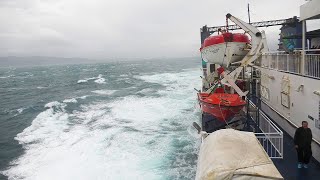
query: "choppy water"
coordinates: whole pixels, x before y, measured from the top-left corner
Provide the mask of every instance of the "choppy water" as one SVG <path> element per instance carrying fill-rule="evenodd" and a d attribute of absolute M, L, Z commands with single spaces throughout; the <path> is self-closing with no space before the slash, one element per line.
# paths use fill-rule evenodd
<path fill-rule="evenodd" d="M 0 68 L 0 175 L 0 179 L 60 180 L 67 179 L 194 179 L 199 141 L 191 124 L 199 118 L 194 87 L 200 87 L 200 80 L 199 59 L 183 61 L 146 61 L 124 62 L 89 65 L 50 66 L 42 67 L 14 68 Z"/>

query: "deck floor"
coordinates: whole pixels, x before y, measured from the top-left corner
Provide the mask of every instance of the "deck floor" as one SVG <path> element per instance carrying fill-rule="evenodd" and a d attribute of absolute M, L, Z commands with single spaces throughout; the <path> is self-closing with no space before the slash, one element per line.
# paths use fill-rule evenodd
<path fill-rule="evenodd" d="M 303 169 L 305 168 L 298 169 L 297 166 L 297 156 L 296 151 L 294 147 L 293 138 L 288 134 L 284 131 L 282 129 L 283 133 L 283 150 L 284 158 L 282 159 L 272 159 L 275 165 L 285 180 L 320 180 L 320 163 L 318 162 L 313 158 L 311 160 L 309 164 L 308 165 L 308 169 Z M 202 122 L 203 124 L 206 122 L 215 121 L 217 120 L 212 119 L 212 116 L 206 115 L 207 116 L 203 116 Z M 252 131 L 252 129 L 242 129 L 248 131 Z"/>
<path fill-rule="evenodd" d="M 273 161 L 277 168 L 284 178 L 286 180 L 320 180 L 320 163 L 318 162 L 313 158 L 311 160 L 308 166 L 308 170 L 303 168 L 299 169 L 297 167 L 297 158 L 296 151 L 294 147 L 293 139 L 288 134 L 284 132 L 283 137 L 284 158 L 282 159 L 273 159 Z"/>

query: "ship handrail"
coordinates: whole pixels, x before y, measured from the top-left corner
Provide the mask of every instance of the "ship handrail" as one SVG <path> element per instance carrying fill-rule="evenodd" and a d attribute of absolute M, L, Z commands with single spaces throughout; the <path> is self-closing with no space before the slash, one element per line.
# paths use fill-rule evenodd
<path fill-rule="evenodd" d="M 260 57 L 261 68 L 266 68 L 288 73 L 292 73 L 298 75 L 311 78 L 320 79 L 320 49 L 311 49 L 303 51 L 299 50 L 298 50 L 291 53 L 287 53 L 283 51 L 271 52 L 267 52 L 262 54 L 261 59 Z"/>
<path fill-rule="evenodd" d="M 265 115 L 263 111 L 259 110 L 259 114 L 260 112 L 261 114 L 273 127 L 274 128 L 276 129 L 277 133 L 283 133 L 281 129 L 271 120 L 270 119 L 270 118 Z M 249 101 L 250 105 L 254 108 L 256 108 L 256 106 L 250 99 Z"/>
<path fill-rule="evenodd" d="M 258 125 L 259 129 L 262 132 L 255 132 L 256 137 L 264 148 L 267 153 L 270 157 L 271 158 L 278 158 L 282 159 L 283 157 L 283 131 L 266 115 L 265 115 L 263 111 L 259 109 L 259 110 L 255 112 L 259 114 L 256 115 L 260 116 L 256 119 L 250 114 L 251 119 Z M 249 101 L 249 105 L 253 108 L 257 108 L 257 106 L 251 100 L 247 100 Z M 266 139 L 269 141 L 265 142 L 265 140 Z M 270 143 L 270 148 L 269 146 Z"/>
<path fill-rule="evenodd" d="M 279 135 L 280 134 L 281 136 L 281 133 L 276 132 L 274 133 L 269 133 L 264 132 L 260 133 L 254 133 L 258 135 L 260 134 L 264 134 L 275 135 Z"/>
<path fill-rule="evenodd" d="M 300 49 L 296 49 L 290 52 L 284 51 L 270 51 L 262 53 L 264 54 L 268 54 L 281 53 L 285 54 L 292 53 L 301 53 L 302 51 L 309 52 L 316 51 L 320 51 L 320 49 L 306 49 L 304 50 Z"/>
<path fill-rule="evenodd" d="M 268 140 L 267 144 L 267 148 L 266 146 L 265 148 L 265 143 L 260 141 L 261 144 L 264 148 L 266 152 L 269 156 L 270 158 L 275 159 L 273 158 L 282 159 L 283 157 L 283 134 L 275 133 L 275 136 L 270 136 L 274 133 L 254 133 L 258 140 L 261 139 L 265 140 L 266 139 Z M 273 148 L 278 154 L 278 156 L 273 154 L 272 152 L 272 148 L 270 148 L 268 147 L 268 143 L 270 143 L 274 148 Z M 273 141 L 275 138 L 281 141 L 278 142 L 278 145 L 280 146 L 276 146 L 274 142 Z M 275 147 L 280 147 L 278 148 Z"/>
<path fill-rule="evenodd" d="M 253 66 L 253 67 L 258 68 L 262 68 L 266 69 L 273 70 L 289 74 L 297 75 L 298 76 L 305 77 L 313 79 L 319 80 L 320 78 L 307 75 L 303 75 L 298 73 L 286 71 L 280 70 L 274 68 L 262 67 L 257 66 Z"/>

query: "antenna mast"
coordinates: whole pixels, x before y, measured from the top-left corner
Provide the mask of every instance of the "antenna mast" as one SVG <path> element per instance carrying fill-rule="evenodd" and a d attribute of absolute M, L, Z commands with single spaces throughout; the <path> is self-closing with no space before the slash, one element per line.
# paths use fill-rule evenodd
<path fill-rule="evenodd" d="M 249 25 L 251 22 L 250 17 L 250 13 L 249 2 L 247 7 L 248 11 Z"/>

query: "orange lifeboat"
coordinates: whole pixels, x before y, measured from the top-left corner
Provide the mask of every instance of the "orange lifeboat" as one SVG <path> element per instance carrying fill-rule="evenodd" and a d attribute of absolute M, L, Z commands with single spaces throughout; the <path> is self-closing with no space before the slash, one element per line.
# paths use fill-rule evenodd
<path fill-rule="evenodd" d="M 239 95 L 237 94 L 219 93 L 224 89 L 220 88 L 216 89 L 215 93 L 209 94 L 211 93 L 198 93 L 198 98 L 202 111 L 206 113 L 210 114 L 217 119 L 224 122 L 228 121 L 232 118 L 237 114 L 239 114 L 239 113 L 246 103 L 246 101 L 241 99 Z"/>

